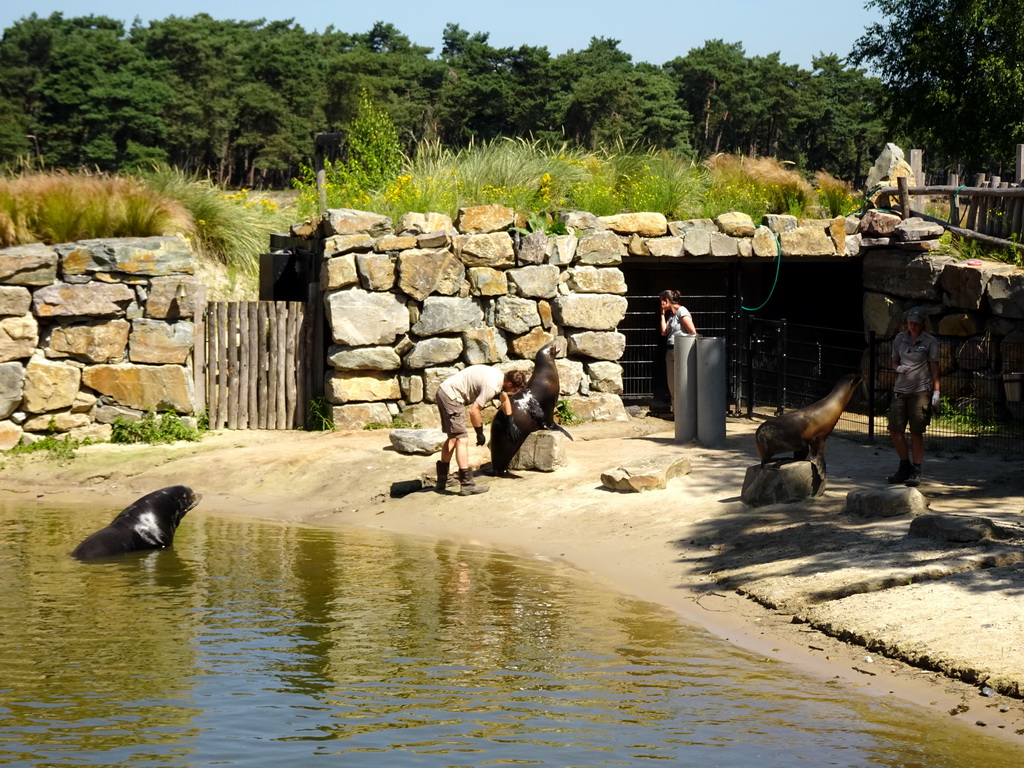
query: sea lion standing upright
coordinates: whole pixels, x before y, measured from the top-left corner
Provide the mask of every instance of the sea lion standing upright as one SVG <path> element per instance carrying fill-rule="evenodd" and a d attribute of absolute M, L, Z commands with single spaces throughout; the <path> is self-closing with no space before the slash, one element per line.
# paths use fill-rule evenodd
<path fill-rule="evenodd" d="M 74 557 L 83 560 L 121 555 L 132 551 L 163 548 L 171 545 L 177 527 L 186 513 L 197 505 L 202 498 L 187 486 L 179 485 L 157 490 L 138 499 L 118 514 L 110 524 L 84 539 L 70 554 Z"/>
<path fill-rule="evenodd" d="M 791 450 L 796 460 L 808 459 L 819 468 L 821 476 L 825 477 L 824 444 L 863 379 L 861 374 L 847 374 L 841 378 L 830 393 L 824 398 L 806 407 L 792 411 L 766 421 L 756 429 L 755 440 L 762 467 L 777 454 Z"/>
<path fill-rule="evenodd" d="M 554 411 L 560 395 L 559 379 L 555 359 L 559 342 L 555 340 L 541 348 L 535 356 L 535 365 L 531 376 L 525 387 L 510 396 L 512 411 L 510 417 L 499 410 L 491 425 L 491 454 L 493 475 L 516 478 L 507 468 L 529 434 L 541 429 L 556 429 L 571 437 L 567 431 L 554 421 Z"/>

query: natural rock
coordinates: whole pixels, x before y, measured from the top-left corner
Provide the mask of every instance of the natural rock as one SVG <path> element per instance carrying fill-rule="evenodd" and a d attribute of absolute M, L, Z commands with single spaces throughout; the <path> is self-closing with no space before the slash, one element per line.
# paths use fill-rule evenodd
<path fill-rule="evenodd" d="M 576 249 L 576 263 L 598 266 L 612 266 L 620 264 L 626 253 L 626 248 L 619 236 L 612 231 L 602 231 L 587 235 L 579 239 Z"/>
<path fill-rule="evenodd" d="M 602 392 L 621 395 L 623 391 L 623 373 L 622 366 L 613 362 L 599 361 L 587 364 L 586 368 L 592 391 Z"/>
<path fill-rule="evenodd" d="M 898 178 L 907 177 L 910 186 L 915 186 L 915 180 L 910 166 L 905 159 L 904 151 L 894 143 L 887 143 L 867 175 L 866 188 L 871 190 L 878 186 L 896 186 Z"/>
<path fill-rule="evenodd" d="M 440 231 L 446 233 L 452 231 L 453 225 L 452 218 L 444 214 L 429 212 L 425 213 L 409 212 L 400 217 L 398 228 L 401 233 L 407 233 L 415 235 L 423 235 Z"/>
<path fill-rule="evenodd" d="M 479 328 L 462 332 L 464 358 L 468 365 L 479 364 L 492 364 L 503 360 L 507 354 L 507 344 L 503 335 L 494 327 Z"/>
<path fill-rule="evenodd" d="M 52 249 L 40 242 L 0 249 L 0 284 L 26 286 L 41 286 L 53 284 L 57 278 L 58 254 Z"/>
<path fill-rule="evenodd" d="M 708 256 L 711 252 L 711 238 L 712 234 L 719 234 L 706 229 L 700 228 L 693 228 L 684 235 L 683 241 L 686 254 L 692 256 Z"/>
<path fill-rule="evenodd" d="M 568 352 L 572 355 L 579 355 L 600 360 L 611 361 L 620 359 L 625 351 L 626 341 L 625 335 L 616 331 L 584 331 L 577 333 L 570 334 L 568 338 Z"/>
<path fill-rule="evenodd" d="M 129 338 L 129 360 L 134 363 L 183 364 L 187 361 L 193 349 L 195 326 L 190 320 L 170 323 L 159 320 L 145 319 L 132 320 L 132 329 Z"/>
<path fill-rule="evenodd" d="M 195 408 L 194 386 L 191 372 L 179 365 L 138 365 L 129 364 L 105 364 L 85 368 L 82 374 L 82 380 L 85 385 L 102 394 L 110 396 L 115 403 L 140 410 L 162 412 L 170 410 L 182 414 L 193 413 Z"/>
<path fill-rule="evenodd" d="M 506 232 L 497 232 L 492 234 L 468 234 L 456 235 L 453 239 L 453 245 L 457 256 L 466 267 L 479 266 L 498 268 L 514 266 L 515 257 L 512 239 Z"/>
<path fill-rule="evenodd" d="M 458 293 L 466 272 L 464 265 L 452 252 L 446 250 L 440 251 L 415 249 L 401 252 L 398 257 L 398 289 L 420 302 L 432 293 L 451 295 Z"/>
<path fill-rule="evenodd" d="M 154 276 L 184 274 L 192 274 L 194 270 L 193 256 L 186 241 L 177 236 L 156 236 L 85 240 L 54 246 L 61 260 L 61 270 L 64 277 L 102 273 L 113 273 L 140 276 Z"/>
<path fill-rule="evenodd" d="M 376 402 L 400 399 L 401 393 L 397 377 L 377 372 L 366 372 L 356 373 L 333 371 L 327 375 L 324 394 L 329 403 L 342 404 L 353 402 Z"/>
<path fill-rule="evenodd" d="M 971 543 L 987 539 L 1001 540 L 1011 538 L 1012 533 L 995 524 L 992 520 L 982 517 L 934 514 L 920 515 L 911 521 L 908 536 L 934 538 L 953 543 Z"/>
<path fill-rule="evenodd" d="M 567 284 L 570 290 L 575 293 L 599 293 L 624 295 L 627 289 L 624 275 L 620 269 L 612 267 L 601 268 L 590 266 L 580 266 L 567 270 L 568 275 Z"/>
<path fill-rule="evenodd" d="M 637 234 L 643 237 L 660 237 L 665 235 L 668 230 L 667 218 L 662 214 L 654 212 L 639 212 L 637 213 L 625 213 L 609 216 L 598 217 L 600 222 L 609 229 L 619 234 Z"/>
<path fill-rule="evenodd" d="M 986 287 L 986 291 L 993 313 L 1006 317 L 1019 319 L 1024 318 L 1024 270 L 1015 270 L 1011 272 L 996 272 L 991 275 Z"/>
<path fill-rule="evenodd" d="M 480 296 L 501 296 L 508 293 L 508 282 L 505 271 L 486 267 L 472 267 L 465 271 L 470 287 L 471 295 Z"/>
<path fill-rule="evenodd" d="M 677 258 L 682 256 L 684 252 L 684 239 L 679 236 L 673 236 L 646 240 L 635 239 L 631 241 L 629 251 L 630 255 L 645 255 L 660 258 Z"/>
<path fill-rule="evenodd" d="M 410 331 L 409 311 L 402 300 L 390 293 L 371 293 L 358 289 L 350 289 L 326 294 L 326 307 L 334 343 L 355 346 L 390 344 L 400 335 Z"/>
<path fill-rule="evenodd" d="M 369 253 L 361 253 L 356 255 L 356 266 L 361 285 L 364 290 L 381 292 L 390 290 L 395 285 L 396 267 L 396 262 L 389 254 Z"/>
<path fill-rule="evenodd" d="M 797 502 L 821 495 L 825 489 L 825 480 L 815 463 L 808 461 L 785 459 L 777 462 L 771 462 L 763 467 L 759 465 L 749 466 L 746 472 L 741 492 L 742 501 L 751 506 L 763 506 L 772 504 Z"/>
<path fill-rule="evenodd" d="M 576 418 L 583 422 L 592 421 L 628 421 L 629 417 L 619 396 L 608 393 L 592 393 L 585 397 L 579 396 L 571 396 L 567 398 L 568 404 Z"/>
<path fill-rule="evenodd" d="M 463 343 L 461 338 L 442 337 L 434 337 L 421 340 L 415 344 L 413 348 L 404 358 L 404 367 L 415 370 L 445 364 L 458 359 L 463 350 Z"/>
<path fill-rule="evenodd" d="M 578 247 L 579 241 L 577 237 L 573 235 L 562 235 L 548 238 L 546 249 L 546 255 L 548 263 L 558 266 L 569 265 L 574 261 Z"/>
<path fill-rule="evenodd" d="M 392 233 L 392 222 L 388 216 L 352 209 L 330 209 L 324 214 L 320 227 L 323 235 L 326 239 L 336 235 L 343 235 L 364 234 L 373 237 L 379 237 Z"/>
<path fill-rule="evenodd" d="M 28 314 L 20 317 L 12 317 L 0 318 L 0 363 L 15 360 L 30 358 L 39 344 L 39 331 L 36 319 L 32 315 Z"/>
<path fill-rule="evenodd" d="M 537 306 L 537 302 L 529 299 L 512 296 L 503 296 L 496 300 L 494 324 L 498 327 L 512 334 L 520 335 L 541 324 L 541 320 Z"/>
<path fill-rule="evenodd" d="M 389 433 L 389 440 L 392 446 L 401 454 L 430 455 L 440 452 L 447 439 L 446 433 L 439 429 L 392 429 Z"/>
<path fill-rule="evenodd" d="M 359 275 L 354 254 L 346 254 L 341 256 L 325 259 L 321 264 L 320 287 L 321 291 L 325 292 L 338 290 L 359 284 Z"/>
<path fill-rule="evenodd" d="M 902 221 L 893 231 L 894 238 L 899 241 L 912 242 L 935 239 L 939 238 L 946 229 L 940 224 L 928 221 L 918 217 L 912 217 Z"/>
<path fill-rule="evenodd" d="M 835 245 L 824 229 L 816 227 L 800 227 L 796 229 L 784 232 L 779 235 L 783 256 L 822 256 L 835 254 Z"/>
<path fill-rule="evenodd" d="M 529 332 L 512 340 L 511 347 L 515 355 L 521 358 L 532 360 L 535 358 L 538 351 L 552 341 L 556 337 L 539 326 L 534 328 Z"/>
<path fill-rule="evenodd" d="M 866 237 L 872 238 L 889 237 L 902 222 L 902 218 L 898 215 L 872 208 L 866 211 L 862 217 L 859 228 L 859 232 Z"/>
<path fill-rule="evenodd" d="M 525 470 L 533 470 L 545 472 L 550 472 L 567 465 L 567 447 L 570 441 L 565 435 L 557 431 L 540 430 L 529 434 L 516 454 L 510 462 L 509 469 L 514 471 Z"/>
<path fill-rule="evenodd" d="M 753 254 L 758 257 L 773 258 L 780 255 L 780 245 L 777 238 L 769 227 L 765 226 L 759 226 L 755 230 L 752 241 Z"/>
<path fill-rule="evenodd" d="M 374 241 L 373 248 L 376 252 L 385 253 L 399 252 L 407 250 L 419 248 L 430 248 L 430 246 L 422 246 L 420 238 L 424 236 L 406 235 L 386 235 Z M 446 244 L 447 236 L 445 233 L 441 233 L 444 239 L 440 245 Z"/>
<path fill-rule="evenodd" d="M 70 357 L 90 363 L 120 362 L 125 354 L 129 337 L 130 325 L 125 319 L 115 319 L 107 322 L 95 322 L 57 327 L 52 330 L 47 355 L 51 357 Z"/>
<path fill-rule="evenodd" d="M 365 233 L 341 234 L 328 237 L 324 242 L 323 256 L 327 258 L 350 253 L 372 251 L 377 240 Z"/>
<path fill-rule="evenodd" d="M 401 358 L 392 346 L 352 347 L 338 345 L 329 347 L 328 354 L 328 363 L 337 370 L 376 370 L 383 371 L 396 370 L 401 367 Z"/>
<path fill-rule="evenodd" d="M 455 228 L 462 234 L 484 234 L 504 232 L 514 224 L 514 210 L 504 205 L 492 204 L 460 208 L 455 223 Z"/>
<path fill-rule="evenodd" d="M 627 303 L 625 297 L 603 294 L 582 294 L 576 295 L 559 296 L 551 302 L 555 321 L 558 325 L 590 330 L 615 330 L 626 315 Z"/>
<path fill-rule="evenodd" d="M 20 442 L 23 432 L 22 428 L 13 422 L 5 420 L 0 420 L 0 450 L 5 451 L 15 447 Z"/>
<path fill-rule="evenodd" d="M 372 403 L 357 403 L 334 406 L 331 410 L 331 419 L 335 430 L 360 430 L 369 424 L 389 425 L 392 420 L 390 412 L 386 404 L 378 402 Z"/>
<path fill-rule="evenodd" d="M 517 262 L 521 265 L 538 265 L 543 264 L 547 261 L 548 235 L 540 230 L 528 234 L 520 239 L 517 251 Z"/>
<path fill-rule="evenodd" d="M 579 361 L 562 358 L 557 358 L 555 364 L 559 378 L 560 395 L 587 394 L 588 388 L 583 385 L 585 381 L 583 364 Z"/>
<path fill-rule="evenodd" d="M 507 270 L 509 292 L 521 297 L 534 298 L 551 298 L 557 295 L 560 275 L 560 269 L 553 265 L 536 265 Z"/>
<path fill-rule="evenodd" d="M 205 296 L 205 287 L 193 276 L 166 276 L 164 277 L 154 277 L 151 281 L 145 309 L 146 316 L 155 319 L 175 320 L 195 317 L 200 310 Z"/>
<path fill-rule="evenodd" d="M 123 317 L 127 307 L 136 297 L 135 293 L 128 285 L 92 282 L 84 284 L 57 283 L 38 289 L 33 296 L 34 315 L 41 318 L 60 317 Z"/>
<path fill-rule="evenodd" d="M 624 466 L 614 467 L 601 473 L 602 485 L 615 491 L 636 492 L 665 489 L 669 481 L 677 477 L 684 476 L 691 472 L 691 463 L 687 457 L 675 455 L 655 456 L 641 459 Z"/>
<path fill-rule="evenodd" d="M 7 316 L 22 316 L 29 313 L 31 305 L 31 294 L 27 288 L 22 286 L 8 286 L 0 285 L 0 317 Z"/>
<path fill-rule="evenodd" d="M 431 336 L 447 333 L 460 333 L 468 330 L 483 327 L 483 313 L 479 305 L 471 299 L 465 298 L 431 296 L 424 300 L 419 319 L 412 327 L 412 332 L 419 336 Z"/>
<path fill-rule="evenodd" d="M 762 225 L 766 227 L 773 233 L 777 235 L 785 231 L 795 230 L 799 225 L 798 220 L 795 216 L 787 214 L 765 214 L 762 218 Z"/>
<path fill-rule="evenodd" d="M 942 289 L 944 302 L 950 306 L 970 310 L 980 309 L 990 279 L 997 274 L 1012 275 L 1017 269 L 1010 265 L 984 262 L 980 265 L 970 265 L 964 262 L 946 263 L 939 277 L 939 285 Z"/>
<path fill-rule="evenodd" d="M 894 517 L 907 514 L 916 515 L 924 514 L 930 505 L 917 488 L 902 486 L 895 486 L 878 489 L 864 489 L 852 491 L 847 495 L 846 512 L 863 518 Z"/>
<path fill-rule="evenodd" d="M 81 370 L 77 367 L 65 363 L 49 361 L 37 356 L 32 358 L 26 367 L 25 372 L 23 399 L 23 409 L 29 413 L 38 414 L 68 408 L 75 402 L 82 376 Z"/>
<path fill-rule="evenodd" d="M 0 363 L 0 420 L 8 418 L 19 406 L 23 398 L 25 375 L 25 368 L 21 363 L 13 362 Z"/>
<path fill-rule="evenodd" d="M 754 235 L 755 227 L 753 220 L 748 214 L 735 211 L 730 211 L 717 216 L 714 220 L 720 231 L 725 234 L 731 237 L 751 237 Z"/>
<path fill-rule="evenodd" d="M 911 299 L 926 301 L 938 301 L 942 298 L 939 287 L 939 278 L 946 266 L 957 263 L 952 257 L 929 257 L 889 250 L 874 250 L 866 253 L 863 262 L 863 279 L 864 289 Z"/>

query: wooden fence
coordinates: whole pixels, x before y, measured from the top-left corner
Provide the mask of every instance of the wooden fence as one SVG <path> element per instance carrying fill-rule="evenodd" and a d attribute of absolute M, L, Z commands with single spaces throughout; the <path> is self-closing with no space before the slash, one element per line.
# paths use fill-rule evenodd
<path fill-rule="evenodd" d="M 323 391 L 322 315 L 317 309 L 318 303 L 250 301 L 246 302 L 209 302 L 203 315 L 203 329 L 197 335 L 203 342 L 196 345 L 194 362 L 197 408 L 207 410 L 210 429 L 300 429 L 305 428 L 310 400 Z"/>

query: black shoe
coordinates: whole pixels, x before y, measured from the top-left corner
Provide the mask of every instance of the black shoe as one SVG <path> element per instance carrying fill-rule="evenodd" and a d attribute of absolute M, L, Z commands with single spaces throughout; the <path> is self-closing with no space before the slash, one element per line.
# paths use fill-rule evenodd
<path fill-rule="evenodd" d="M 909 487 L 918 487 L 921 482 L 921 470 L 919 465 L 913 465 L 910 476 L 905 481 L 905 485 Z"/>
<path fill-rule="evenodd" d="M 894 484 L 905 483 L 913 474 L 914 469 L 913 466 L 909 460 L 900 461 L 900 464 L 897 470 L 894 474 L 887 477 L 887 483 Z"/>

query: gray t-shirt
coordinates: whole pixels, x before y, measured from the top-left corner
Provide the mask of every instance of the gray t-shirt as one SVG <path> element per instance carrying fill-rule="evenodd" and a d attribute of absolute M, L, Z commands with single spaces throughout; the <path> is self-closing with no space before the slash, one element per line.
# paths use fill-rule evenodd
<path fill-rule="evenodd" d="M 907 331 L 903 331 L 894 338 L 892 349 L 892 357 L 897 364 L 907 366 L 907 371 L 897 375 L 894 386 L 894 392 L 903 394 L 927 391 L 932 388 L 932 383 L 929 362 L 939 362 L 939 343 L 935 337 L 925 332 L 921 333 L 916 340 L 912 339 Z"/>

